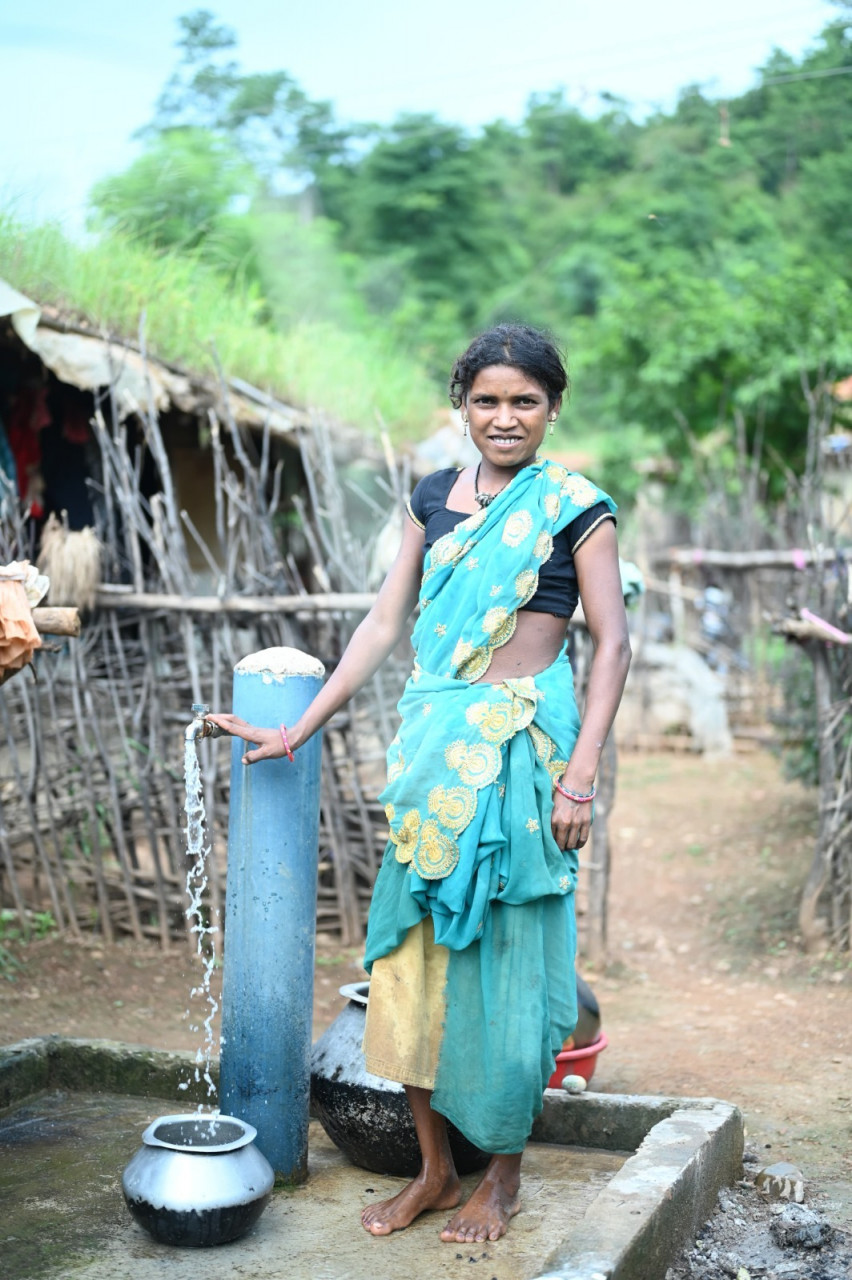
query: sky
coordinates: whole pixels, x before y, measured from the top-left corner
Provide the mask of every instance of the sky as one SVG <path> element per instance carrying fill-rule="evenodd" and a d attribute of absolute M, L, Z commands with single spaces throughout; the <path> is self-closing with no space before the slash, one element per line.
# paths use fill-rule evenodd
<path fill-rule="evenodd" d="M 245 70 L 286 69 L 311 97 L 331 100 L 341 121 L 388 121 L 401 111 L 430 112 L 472 128 L 497 118 L 519 119 L 530 94 L 564 87 L 570 102 L 593 114 L 604 90 L 629 100 L 637 116 L 672 105 L 681 87 L 698 83 L 713 97 L 738 95 L 754 83 L 756 69 L 777 46 L 798 57 L 837 12 L 826 0 L 714 0 L 713 4 L 685 4 L 680 0 L 613 0 L 595 5 L 577 0 L 432 0 L 416 6 L 403 0 L 208 0 L 207 6 L 239 35 L 237 57 Z M 136 5 L 107 0 L 43 0 L 26 8 L 13 0 L 0 0 L 0 77 L 6 109 L 0 115 L 0 202 L 13 202 L 24 219 L 58 218 L 73 233 L 83 229 L 87 193 L 97 179 L 126 167 L 140 150 L 132 135 L 150 119 L 157 95 L 176 61 L 177 17 L 197 6 L 190 0 L 148 0 Z"/>

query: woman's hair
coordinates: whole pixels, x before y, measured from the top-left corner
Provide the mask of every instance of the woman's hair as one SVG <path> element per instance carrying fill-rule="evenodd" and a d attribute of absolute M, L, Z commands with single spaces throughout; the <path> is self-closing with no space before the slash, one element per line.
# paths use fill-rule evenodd
<path fill-rule="evenodd" d="M 561 354 L 550 338 L 544 333 L 528 325 L 504 323 L 491 328 L 477 337 L 463 354 L 456 359 L 450 376 L 449 395 L 453 406 L 458 409 L 469 393 L 476 374 L 486 367 L 504 365 L 516 368 L 538 384 L 546 392 L 550 406 L 569 388 L 569 382 Z"/>

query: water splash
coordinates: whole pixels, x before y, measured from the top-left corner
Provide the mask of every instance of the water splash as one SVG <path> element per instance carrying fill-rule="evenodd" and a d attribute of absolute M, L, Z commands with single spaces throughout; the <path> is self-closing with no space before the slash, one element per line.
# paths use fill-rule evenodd
<path fill-rule="evenodd" d="M 187 855 L 192 861 L 187 872 L 186 885 L 188 904 L 185 914 L 191 923 L 191 932 L 196 935 L 196 952 L 202 962 L 202 980 L 190 992 L 190 1001 L 201 996 L 205 1005 L 205 1016 L 199 1024 L 191 1024 L 191 1030 L 203 1031 L 203 1039 L 196 1052 L 194 1078 L 197 1083 L 206 1082 L 208 1098 L 215 1098 L 217 1091 L 210 1071 L 215 1045 L 213 1022 L 220 1006 L 211 990 L 211 977 L 217 963 L 216 936 L 220 931 L 217 925 L 208 923 L 209 917 L 204 898 L 208 883 L 207 858 L 211 848 L 205 844 L 206 815 L 196 741 L 186 740 L 185 745 L 186 829 Z M 183 1089 L 189 1088 L 189 1082 L 178 1085 Z M 198 1109 L 200 1113 L 204 1104 L 199 1102 Z"/>

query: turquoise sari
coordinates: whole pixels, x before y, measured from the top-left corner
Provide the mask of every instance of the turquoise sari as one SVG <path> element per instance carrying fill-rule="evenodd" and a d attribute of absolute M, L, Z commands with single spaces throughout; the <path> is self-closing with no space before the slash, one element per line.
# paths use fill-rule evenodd
<path fill-rule="evenodd" d="M 513 636 L 519 611 L 536 593 L 539 567 L 551 556 L 554 537 L 585 509 L 603 500 L 614 511 L 614 502 L 586 478 L 542 460 L 524 468 L 492 502 L 436 541 L 426 557 L 420 593 L 420 615 L 412 636 L 417 658 L 398 707 L 403 721 L 388 751 L 388 783 L 382 794 L 391 834 L 375 887 L 368 927 L 365 966 L 396 949 L 412 926 L 431 914 L 436 943 L 449 948 L 445 1024 L 432 1104 L 480 1148 L 493 1154 L 523 1150 L 558 1051 L 576 1023 L 574 891 L 577 879 L 577 851 L 560 851 L 551 833 L 552 785 L 564 770 L 579 729 L 572 673 L 564 649 L 550 667 L 535 676 L 481 683 L 495 650 Z"/>

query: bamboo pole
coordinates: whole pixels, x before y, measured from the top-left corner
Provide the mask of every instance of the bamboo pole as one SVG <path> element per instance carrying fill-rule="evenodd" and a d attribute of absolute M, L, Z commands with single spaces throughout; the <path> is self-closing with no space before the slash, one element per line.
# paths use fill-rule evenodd
<path fill-rule="evenodd" d="M 344 945 L 354 945 L 362 942 L 364 934 L 360 915 L 354 870 L 343 826 L 342 806 L 338 780 L 330 744 L 326 741 L 323 745 L 324 776 L 322 783 L 322 803 L 321 808 L 326 834 L 331 847 L 342 938 Z"/>
<path fill-rule="evenodd" d="M 25 784 L 14 734 L 11 729 L 8 703 L 4 697 L 0 702 L 0 711 L 7 737 L 10 761 L 19 795 L 25 809 L 37 855 L 33 870 L 35 876 L 37 867 L 40 863 L 46 882 L 54 917 L 60 929 L 65 928 L 65 920 L 51 864 L 40 829 L 33 795 L 34 787 Z M 30 729 L 30 745 L 32 757 L 36 758 L 37 747 Z"/>
<path fill-rule="evenodd" d="M 80 689 L 79 650 L 75 645 L 71 663 L 71 690 L 76 723 L 76 739 L 85 768 L 82 782 L 89 819 L 91 858 L 91 866 L 95 881 L 101 928 L 105 940 L 111 943 L 114 939 L 108 889 L 105 875 L 100 832 L 100 822 L 94 789 L 91 784 L 93 780 L 93 754 L 88 740 L 86 718 L 83 712 Z"/>
<path fill-rule="evenodd" d="M 141 939 L 141 926 L 133 891 L 133 870 L 125 837 L 123 813 L 113 759 L 113 754 L 104 738 L 101 727 L 101 720 L 95 705 L 85 663 L 80 663 L 79 668 L 82 695 L 85 708 L 91 727 L 94 740 L 106 781 L 113 816 L 112 835 L 119 863 L 121 879 L 128 908 L 131 931 L 136 939 Z"/>
<path fill-rule="evenodd" d="M 5 818 L 3 801 L 0 796 L 0 850 L 2 850 L 3 863 L 6 873 L 10 892 L 19 918 L 24 926 L 27 918 L 25 901 L 18 882 L 16 865 L 9 838 L 9 833 Z"/>
<path fill-rule="evenodd" d="M 377 597 L 375 592 L 327 593 L 312 595 L 235 596 L 223 598 L 212 596 L 189 596 L 172 593 L 131 591 L 113 586 L 100 587 L 96 600 L 98 608 L 109 610 L 132 610 L 145 613 L 154 612 L 172 612 L 180 614 L 190 614 L 262 616 L 279 613 L 308 617 L 325 613 L 368 612 Z"/>
<path fill-rule="evenodd" d="M 615 801 L 617 766 L 617 758 L 614 734 L 610 732 L 606 740 L 600 760 L 590 852 L 591 858 L 588 871 L 588 918 L 585 949 L 588 959 L 597 962 L 606 955 L 608 922 L 608 895 L 611 866 L 609 830 L 609 821 Z"/>
<path fill-rule="evenodd" d="M 807 649 L 813 665 L 815 696 L 819 742 L 819 780 L 820 810 L 818 835 L 811 865 L 800 899 L 799 914 L 799 925 L 806 950 L 813 950 L 824 939 L 824 931 L 817 915 L 818 904 L 829 876 L 829 807 L 833 797 L 836 763 L 833 741 L 828 731 L 827 721 L 831 710 L 831 680 L 825 647 L 821 644 L 810 644 Z"/>
<path fill-rule="evenodd" d="M 72 936 L 79 938 L 81 934 L 80 926 L 68 879 L 67 869 L 64 863 L 55 806 L 56 798 L 49 770 L 45 762 L 42 772 L 42 783 L 49 828 L 53 851 L 53 861 L 58 888 L 64 905 L 67 926 Z M 35 732 L 40 743 L 46 744 L 51 740 L 46 736 L 41 697 L 37 695 L 33 699 L 33 717 L 35 725 Z M 53 723 L 50 727 L 58 738 L 62 738 L 61 727 Z M 22 694 L 26 700 L 30 695 L 25 684 Z"/>
<path fill-rule="evenodd" d="M 653 558 L 655 563 L 697 568 L 722 568 L 745 571 L 763 569 L 800 569 L 805 566 L 824 566 L 836 561 L 837 553 L 833 548 L 818 547 L 808 550 L 795 548 L 787 550 L 764 549 L 741 552 L 695 548 L 672 548 L 658 552 Z"/>

